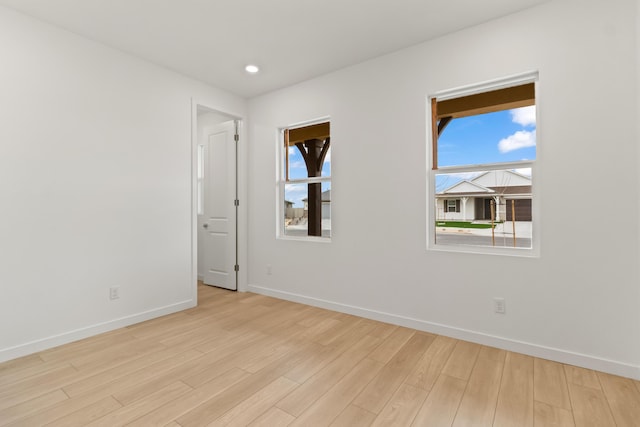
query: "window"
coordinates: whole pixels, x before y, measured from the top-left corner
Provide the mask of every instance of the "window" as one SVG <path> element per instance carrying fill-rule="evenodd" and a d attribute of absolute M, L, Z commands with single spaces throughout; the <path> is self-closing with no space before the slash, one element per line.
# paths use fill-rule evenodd
<path fill-rule="evenodd" d="M 460 212 L 460 200 L 452 199 L 448 199 L 445 204 L 446 208 L 446 212 Z"/>
<path fill-rule="evenodd" d="M 429 248 L 463 251 L 469 248 L 473 251 L 496 253 L 534 251 L 533 230 L 534 221 L 533 174 L 536 157 L 536 114 L 535 85 L 537 73 L 482 85 L 438 93 L 430 98 L 431 120 L 431 147 L 429 197 L 432 215 L 429 219 Z"/>
<path fill-rule="evenodd" d="M 282 129 L 280 133 L 281 141 L 279 196 L 280 200 L 278 204 L 282 210 L 278 216 L 279 220 L 279 235 L 286 237 L 301 237 L 315 239 L 327 239 L 331 237 L 331 151 L 330 124 L 327 120 L 322 122 Z"/>

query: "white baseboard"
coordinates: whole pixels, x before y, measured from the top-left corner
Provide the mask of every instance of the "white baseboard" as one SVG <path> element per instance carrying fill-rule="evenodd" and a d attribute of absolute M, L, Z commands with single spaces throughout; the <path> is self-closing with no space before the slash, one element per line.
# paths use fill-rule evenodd
<path fill-rule="evenodd" d="M 49 337 L 4 349 L 0 349 L 0 363 L 75 341 L 120 328 L 194 307 L 196 306 L 196 300 L 189 300 L 178 303 L 132 315 L 97 324 Z"/>
<path fill-rule="evenodd" d="M 640 380 L 640 365 L 634 365 L 573 352 L 501 337 L 403 316 L 330 301 L 264 287 L 256 285 L 248 285 L 248 291 L 281 299 L 291 301 L 388 323 L 489 346 L 567 364 Z"/>

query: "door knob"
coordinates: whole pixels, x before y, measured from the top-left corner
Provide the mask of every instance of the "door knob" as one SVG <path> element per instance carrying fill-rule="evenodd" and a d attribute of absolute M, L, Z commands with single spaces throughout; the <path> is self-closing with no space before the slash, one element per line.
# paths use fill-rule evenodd
<path fill-rule="evenodd" d="M 207 229 L 208 228 L 208 224 L 206 222 L 204 225 L 203 223 L 203 228 Z"/>

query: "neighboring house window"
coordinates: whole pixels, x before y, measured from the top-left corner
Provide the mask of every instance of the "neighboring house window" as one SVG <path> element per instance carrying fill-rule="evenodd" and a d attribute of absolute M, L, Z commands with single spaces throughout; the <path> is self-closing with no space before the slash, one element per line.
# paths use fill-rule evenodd
<path fill-rule="evenodd" d="M 449 212 L 460 212 L 460 200 L 453 199 L 449 199 L 447 200 L 446 201 L 446 211 Z"/>
<path fill-rule="evenodd" d="M 532 253 L 535 246 L 533 230 L 535 223 L 533 191 L 533 174 L 536 157 L 536 73 L 467 88 L 442 92 L 430 97 L 431 117 L 431 153 L 429 197 L 432 214 L 429 215 L 429 248 L 462 250 L 466 247 L 489 252 L 501 253 L 516 250 L 520 253 Z"/>
<path fill-rule="evenodd" d="M 279 215 L 279 235 L 286 237 L 301 237 L 315 239 L 327 239 L 331 237 L 331 152 L 330 121 L 308 124 L 281 129 L 281 143 L 279 195 L 280 201 L 278 206 L 283 206 L 283 211 Z"/>

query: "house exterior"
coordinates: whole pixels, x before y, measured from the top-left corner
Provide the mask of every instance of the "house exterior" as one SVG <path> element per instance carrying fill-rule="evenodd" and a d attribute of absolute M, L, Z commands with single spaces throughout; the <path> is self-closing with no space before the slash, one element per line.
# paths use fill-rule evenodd
<path fill-rule="evenodd" d="M 511 170 L 494 170 L 482 173 L 473 179 L 461 181 L 436 194 L 436 220 L 455 220 L 459 221 L 492 220 L 492 201 L 494 206 L 494 221 L 512 221 L 515 212 L 515 221 L 532 221 L 532 189 L 530 177 Z"/>
<path fill-rule="evenodd" d="M 331 200 L 331 189 L 323 191 L 321 194 L 322 200 L 322 219 L 330 219 L 330 214 L 331 210 L 330 206 Z M 308 198 L 302 199 L 304 206 L 304 217 L 308 217 Z"/>

